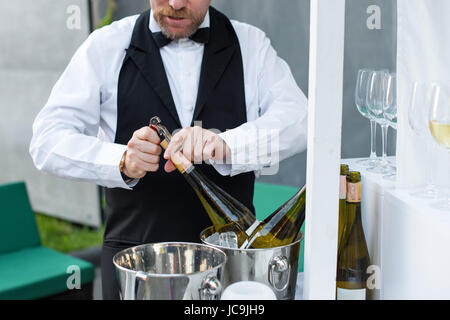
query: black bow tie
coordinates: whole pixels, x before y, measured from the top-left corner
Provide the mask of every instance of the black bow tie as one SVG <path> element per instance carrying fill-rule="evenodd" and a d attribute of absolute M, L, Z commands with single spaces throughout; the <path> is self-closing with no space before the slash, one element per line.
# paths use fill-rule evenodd
<path fill-rule="evenodd" d="M 199 29 L 192 35 L 188 38 L 198 43 L 202 43 L 204 44 L 208 43 L 210 36 L 210 28 L 203 28 Z M 152 35 L 159 49 L 167 45 L 173 41 L 174 40 L 169 38 L 161 32 L 154 32 L 156 33 L 152 33 Z"/>

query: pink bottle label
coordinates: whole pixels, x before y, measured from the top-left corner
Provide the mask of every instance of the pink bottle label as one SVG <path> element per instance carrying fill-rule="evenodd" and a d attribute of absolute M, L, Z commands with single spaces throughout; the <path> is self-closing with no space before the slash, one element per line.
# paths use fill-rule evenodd
<path fill-rule="evenodd" d="M 353 202 L 358 203 L 356 202 L 361 202 L 361 183 L 359 182 L 357 183 L 348 183 L 347 186 L 348 190 L 347 191 L 347 202 Z"/>
<path fill-rule="evenodd" d="M 341 174 L 340 179 L 340 187 L 339 198 L 342 199 L 346 199 L 347 187 L 346 176 L 342 176 Z"/>

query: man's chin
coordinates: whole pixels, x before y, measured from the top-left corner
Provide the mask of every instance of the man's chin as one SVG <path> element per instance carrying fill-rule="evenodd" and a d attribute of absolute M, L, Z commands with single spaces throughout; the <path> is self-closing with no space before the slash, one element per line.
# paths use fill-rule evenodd
<path fill-rule="evenodd" d="M 192 28 L 186 28 L 188 29 L 182 28 L 176 28 L 168 27 L 164 26 L 162 29 L 163 33 L 169 38 L 174 40 L 177 39 L 181 39 L 186 38 L 192 35 L 193 33 Z"/>

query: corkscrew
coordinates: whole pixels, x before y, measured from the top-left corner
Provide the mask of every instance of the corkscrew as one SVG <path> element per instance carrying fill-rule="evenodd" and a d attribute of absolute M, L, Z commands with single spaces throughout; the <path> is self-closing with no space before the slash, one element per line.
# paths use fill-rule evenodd
<path fill-rule="evenodd" d="M 169 132 L 167 128 L 161 124 L 161 120 L 159 117 L 155 116 L 150 119 L 150 127 L 157 132 L 158 135 L 161 140 L 162 141 L 167 140 L 168 144 L 171 140 L 172 136 Z"/>
<path fill-rule="evenodd" d="M 160 144 L 163 149 L 167 150 L 169 144 L 172 138 L 172 136 L 166 127 L 162 125 L 159 117 L 155 116 L 150 119 L 150 128 L 156 131 L 161 141 Z M 192 171 L 194 167 L 191 162 L 184 157 L 180 152 L 182 150 L 183 144 L 180 144 L 178 148 L 174 151 L 172 157 L 171 155 L 171 160 L 181 173 L 188 173 Z"/>

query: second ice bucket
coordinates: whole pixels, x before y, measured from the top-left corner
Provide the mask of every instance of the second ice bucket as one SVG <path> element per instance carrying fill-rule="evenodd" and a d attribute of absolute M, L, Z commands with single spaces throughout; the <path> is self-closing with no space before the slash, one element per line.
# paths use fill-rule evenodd
<path fill-rule="evenodd" d="M 300 246 L 303 235 L 299 236 L 298 240 L 288 245 L 279 247 L 260 249 L 235 249 L 227 248 L 208 243 L 206 239 L 214 233 L 214 228 L 210 227 L 202 231 L 200 237 L 203 243 L 213 246 L 222 250 L 226 253 L 227 259 L 222 284 L 224 289 L 231 284 L 240 281 L 255 281 L 263 283 L 272 288 L 276 295 L 278 300 L 293 300 L 295 297 L 296 284 L 297 280 Z"/>

